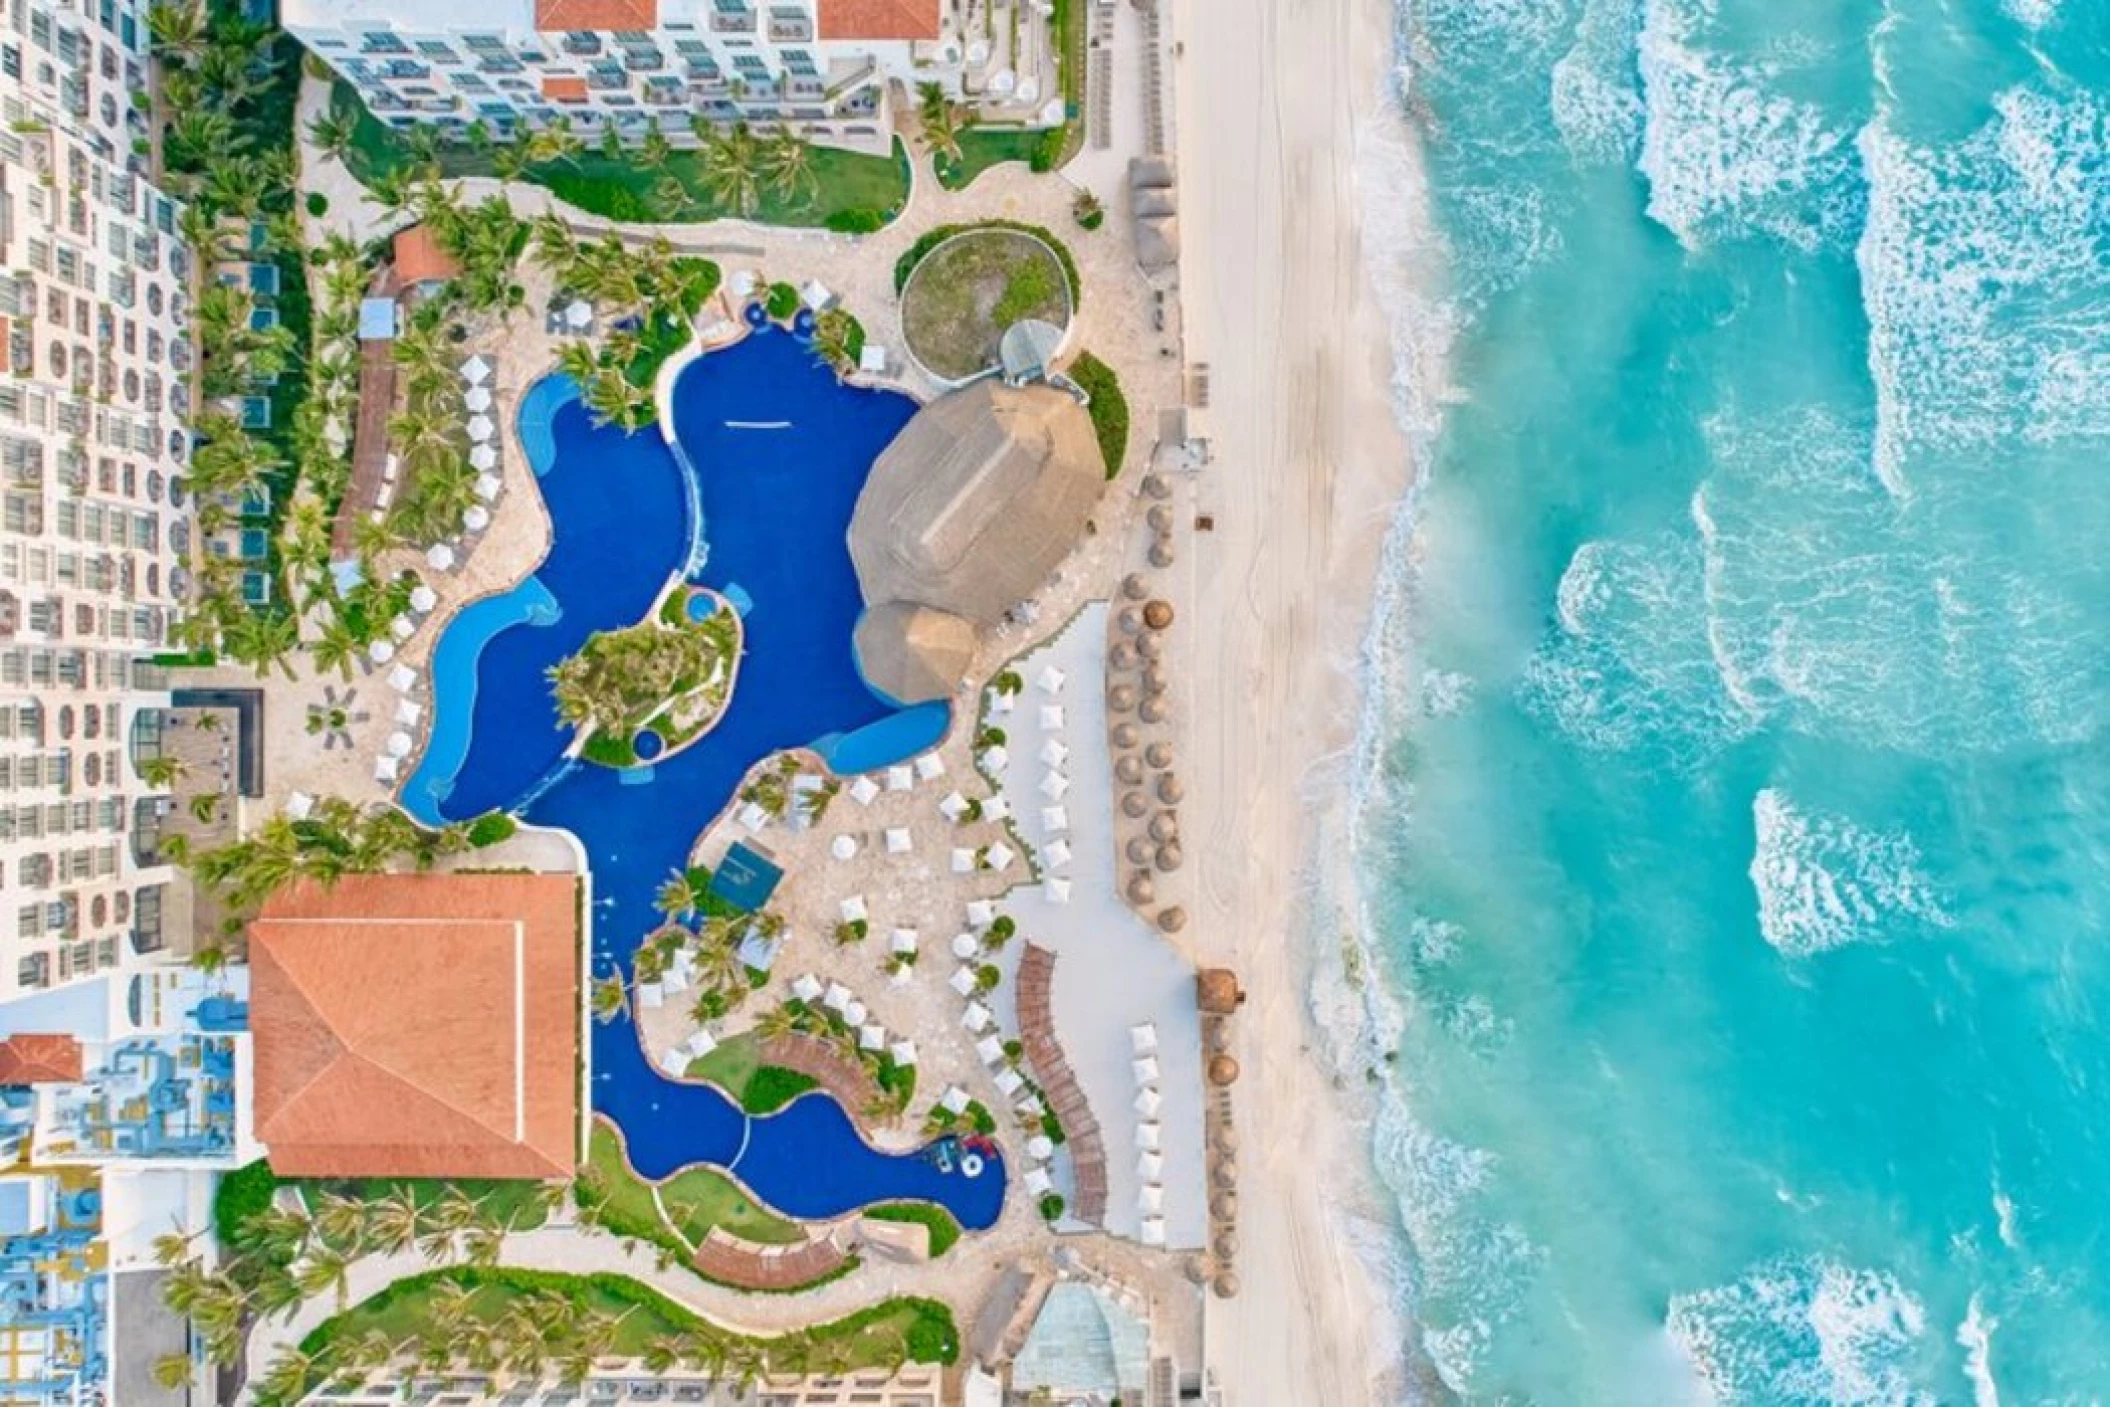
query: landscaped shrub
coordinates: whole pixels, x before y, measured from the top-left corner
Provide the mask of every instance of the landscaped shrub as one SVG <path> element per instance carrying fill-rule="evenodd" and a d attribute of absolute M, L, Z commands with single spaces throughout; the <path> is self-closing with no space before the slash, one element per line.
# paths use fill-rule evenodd
<path fill-rule="evenodd" d="M 316 191 L 308 193 L 306 197 L 306 206 L 308 214 L 314 218 L 321 218 L 327 213 L 329 206 L 328 198 L 321 192 Z"/>
<path fill-rule="evenodd" d="M 1029 169 L 1037 174 L 1052 171 L 1060 162 L 1068 138 L 1067 127 L 1059 126 L 1047 130 L 1035 143 L 1029 159 Z"/>
<path fill-rule="evenodd" d="M 1040 1213 L 1045 1220 L 1052 1223 L 1062 1216 L 1066 1205 L 1064 1199 L 1059 1193 L 1050 1192 L 1042 1196 L 1038 1204 Z"/>
<path fill-rule="evenodd" d="M 957 1361 L 959 1350 L 959 1335 L 948 1310 L 942 1317 L 936 1314 L 919 1314 L 905 1336 L 905 1344 L 908 1356 L 912 1361 L 950 1365 Z"/>
<path fill-rule="evenodd" d="M 1067 246 L 1044 227 L 1020 222 L 996 219 L 969 224 L 940 225 L 922 235 L 897 260 L 894 271 L 894 284 L 897 294 L 905 288 L 910 274 L 918 263 L 943 241 L 957 234 L 986 229 L 1009 230 L 1031 235 L 1049 246 L 1062 264 L 1069 283 L 1073 309 L 1082 302 L 1083 292 L 1080 274 Z"/>
<path fill-rule="evenodd" d="M 931 1204 L 914 1202 L 896 1202 L 868 1207 L 863 1215 L 878 1220 L 924 1225 L 929 1231 L 928 1250 L 932 1260 L 942 1256 L 957 1242 L 962 1233 L 958 1222 L 943 1208 Z"/>
<path fill-rule="evenodd" d="M 800 301 L 797 289 L 790 283 L 778 282 L 770 285 L 765 306 L 770 317 L 780 321 L 788 320 L 796 314 Z"/>
<path fill-rule="evenodd" d="M 816 1081 L 803 1073 L 785 1068 L 767 1065 L 756 1068 L 741 1096 L 742 1107 L 749 1114 L 764 1115 L 776 1112 L 799 1096 L 816 1088 Z"/>
<path fill-rule="evenodd" d="M 471 823 L 468 835 L 470 845 L 474 848 L 484 848 L 498 844 L 510 838 L 518 831 L 518 821 L 508 813 L 494 811 L 479 817 Z"/>
<path fill-rule="evenodd" d="M 827 228 L 834 232 L 855 234 L 875 232 L 883 228 L 887 222 L 887 217 L 879 211 L 862 208 L 854 208 L 831 212 L 825 223 Z"/>
<path fill-rule="evenodd" d="M 1108 480 L 1117 476 L 1125 457 L 1129 428 L 1129 409 L 1116 375 L 1111 368 L 1086 351 L 1080 354 L 1068 369 L 1068 374 L 1090 397 L 1088 409 L 1101 450 Z"/>
<path fill-rule="evenodd" d="M 268 1209 L 280 1180 L 265 1159 L 259 1159 L 222 1176 L 215 1193 L 213 1207 L 213 1222 L 216 1235 L 223 1244 L 237 1244 L 242 1229 L 250 1219 Z"/>

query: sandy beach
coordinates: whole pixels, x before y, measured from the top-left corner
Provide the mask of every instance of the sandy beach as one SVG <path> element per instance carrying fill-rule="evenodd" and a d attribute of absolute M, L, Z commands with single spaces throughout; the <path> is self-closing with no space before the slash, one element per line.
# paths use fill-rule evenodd
<path fill-rule="evenodd" d="M 1180 8 L 1179 150 L 1190 244 L 1182 268 L 1191 360 L 1210 365 L 1210 403 L 1204 423 L 1215 454 L 1196 484 L 1196 510 L 1215 517 L 1213 532 L 1195 537 L 1188 677 L 1208 681 L 1211 695 L 1193 719 L 1194 823 L 1203 959 L 1233 962 L 1250 994 L 1241 1037 L 1250 1078 L 1239 1085 L 1240 1118 L 1256 1137 L 1242 1173 L 1241 1296 L 1210 1305 L 1211 1356 L 1235 1404 L 1364 1403 L 1397 1397 L 1399 1317 L 1340 1231 L 1335 1206 L 1369 1204 L 1367 1134 L 1319 1053 L 1309 1009 L 1314 897 L 1323 849 L 1344 834 L 1345 764 L 1362 705 L 1357 668 L 1383 537 L 1409 480 L 1409 452 L 1394 422 L 1389 334 L 1366 269 L 1356 187 L 1357 151 L 1379 121 L 1393 36 L 1385 0 L 1214 0 Z"/>

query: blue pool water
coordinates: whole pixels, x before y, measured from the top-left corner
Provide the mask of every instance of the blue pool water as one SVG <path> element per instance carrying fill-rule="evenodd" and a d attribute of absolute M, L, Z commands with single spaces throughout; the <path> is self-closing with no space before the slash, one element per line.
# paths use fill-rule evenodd
<path fill-rule="evenodd" d="M 1378 629 L 1359 864 L 1379 991 L 1364 991 L 1387 1063 L 1375 1142 L 1412 1245 L 1406 1305 L 1418 1342 L 1467 1401 L 1585 1404 L 2085 1403 L 2110 1395 L 2110 1049 L 2100 1011 L 2110 1000 L 2110 585 L 2104 468 L 2110 440 L 2110 6 L 2074 0 L 1402 0 L 1402 62 L 1427 134 L 1427 203 L 1450 261 L 1439 308 L 1393 308 L 1401 342 L 1455 325 L 1444 418 Z M 1361 183 L 1382 215 L 1425 198 L 1398 173 Z"/>
<path fill-rule="evenodd" d="M 695 837 L 725 806 L 753 762 L 784 749 L 874 728 L 902 750 L 870 749 L 870 766 L 902 759 L 943 735 L 946 719 L 918 712 L 913 726 L 884 727 L 902 714 L 861 683 L 850 638 L 863 604 L 843 536 L 870 464 L 917 408 L 903 395 L 845 386 L 792 337 L 766 331 L 685 367 L 673 391 L 674 428 L 689 468 L 655 435 L 598 428 L 560 377 L 539 384 L 523 411 L 545 426 L 550 458 L 536 467 L 555 533 L 549 556 L 534 575 L 558 608 L 556 616 L 493 631 L 477 650 L 440 651 L 448 668 L 474 674 L 442 685 L 439 710 L 466 705 L 468 742 L 456 771 L 419 780 L 439 816 L 453 820 L 516 805 L 528 822 L 571 830 L 585 848 L 595 883 L 594 970 L 626 969 L 638 941 L 659 922 L 652 900 L 658 882 L 684 866 Z M 999 1159 L 978 1178 L 940 1174 L 919 1156 L 881 1154 L 865 1144 L 832 1098 L 809 1096 L 774 1116 L 750 1120 L 714 1088 L 667 1080 L 648 1061 L 628 1020 L 593 1027 L 593 1107 L 622 1127 L 635 1167 L 654 1178 L 699 1161 L 733 1168 L 758 1197 L 793 1216 L 831 1216 L 896 1196 L 938 1201 L 970 1229 L 992 1225 L 1001 1207 L 1006 1175 Z M 746 647 L 732 699 L 710 733 L 659 764 L 620 772 L 561 758 L 569 735 L 556 727 L 544 673 L 596 631 L 635 622 L 691 556 L 690 502 L 700 506 L 707 557 L 690 580 L 745 603 Z"/>

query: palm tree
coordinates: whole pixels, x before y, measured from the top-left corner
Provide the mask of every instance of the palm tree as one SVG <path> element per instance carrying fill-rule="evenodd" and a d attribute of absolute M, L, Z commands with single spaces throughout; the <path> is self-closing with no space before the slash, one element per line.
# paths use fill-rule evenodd
<path fill-rule="evenodd" d="M 853 369 L 857 360 L 851 346 L 856 336 L 856 323 L 847 311 L 838 307 L 825 310 L 817 316 L 812 344 L 815 352 L 841 375 Z M 820 792 L 809 793 L 809 798 L 820 796 Z"/>
<path fill-rule="evenodd" d="M 142 783 L 154 790 L 170 790 L 189 770 L 188 765 L 179 758 L 164 753 L 139 759 L 135 765 Z"/>
<path fill-rule="evenodd" d="M 450 1337 L 466 1323 L 475 1293 L 474 1289 L 457 1279 L 442 1279 L 434 1290 L 429 1303 L 429 1313 L 433 1327 L 443 1337 Z"/>
<path fill-rule="evenodd" d="M 422 1210 L 410 1185 L 403 1183 L 395 1186 L 387 1195 L 368 1205 L 367 1234 L 377 1250 L 399 1255 L 416 1243 L 422 1227 Z"/>
<path fill-rule="evenodd" d="M 763 165 L 781 198 L 791 201 L 802 197 L 809 198 L 818 193 L 819 179 L 814 167 L 812 148 L 786 125 L 780 124 L 763 148 Z"/>
<path fill-rule="evenodd" d="M 209 29 L 202 5 L 176 0 L 161 0 L 148 10 L 147 24 L 155 49 L 179 60 L 192 60 L 204 51 Z"/>
<path fill-rule="evenodd" d="M 190 1246 L 200 1233 L 194 1232 L 186 1234 L 179 1230 L 159 1234 L 152 1241 L 152 1253 L 156 1264 L 163 1267 L 173 1267 L 184 1261 L 188 1255 Z"/>
<path fill-rule="evenodd" d="M 797 1013 L 788 1006 L 779 1006 L 769 1010 L 757 1018 L 754 1029 L 757 1037 L 766 1042 L 793 1034 L 798 1030 L 799 1018 Z"/>
<path fill-rule="evenodd" d="M 349 1260 L 345 1254 L 325 1246 L 313 1251 L 295 1273 L 295 1280 L 305 1295 L 312 1297 L 328 1292 L 334 1293 L 338 1309 L 343 1309 L 348 1290 Z"/>
<path fill-rule="evenodd" d="M 225 111 L 208 107 L 191 107 L 178 112 L 169 124 L 164 137 L 164 155 L 174 170 L 207 172 L 214 164 L 236 155 L 246 143 Z"/>
<path fill-rule="evenodd" d="M 742 218 L 747 217 L 759 206 L 761 197 L 760 152 L 758 143 L 747 124 L 743 121 L 736 123 L 727 131 L 711 138 L 703 153 L 703 170 L 706 187 L 717 200 Z"/>
<path fill-rule="evenodd" d="M 959 162 L 962 156 L 959 138 L 963 125 L 959 111 L 940 85 L 934 82 L 923 82 L 918 89 L 918 116 L 925 143 L 934 156 L 949 165 Z"/>
<path fill-rule="evenodd" d="M 258 1387 L 260 1395 L 273 1404 L 296 1404 L 305 1394 L 311 1373 L 318 1367 L 315 1359 L 297 1348 L 288 1348 L 266 1370 Z"/>
<path fill-rule="evenodd" d="M 217 942 L 195 948 L 190 959 L 191 965 L 200 972 L 209 976 L 224 972 L 230 957 L 225 947 Z M 170 837 L 163 841 L 161 848 L 164 858 L 180 863 L 171 851 L 169 842 L 183 839 L 183 837 Z"/>
<path fill-rule="evenodd" d="M 648 1372 L 657 1375 L 667 1374 L 681 1361 L 685 1345 L 683 1339 L 670 1335 L 659 1335 L 647 1342 L 641 1356 L 643 1365 Z"/>
<path fill-rule="evenodd" d="M 268 675 L 275 666 L 290 680 L 299 677 L 287 661 L 298 642 L 298 626 L 295 618 L 286 612 L 251 611 L 236 620 L 226 633 L 224 641 L 228 654 L 239 662 L 250 665 L 260 677 Z"/>
<path fill-rule="evenodd" d="M 557 369 L 582 387 L 588 385 L 601 369 L 598 353 L 592 345 L 582 340 L 574 340 L 563 344 L 559 349 L 557 357 Z"/>
<path fill-rule="evenodd" d="M 328 157 L 341 161 L 347 159 L 354 147 L 357 125 L 356 118 L 351 114 L 333 108 L 312 119 L 307 130 L 310 142 Z"/>
<path fill-rule="evenodd" d="M 317 1233 L 327 1245 L 350 1251 L 360 1250 L 367 1228 L 367 1206 L 359 1199 L 327 1191 L 319 1197 L 314 1213 L 314 1225 Z"/>
<path fill-rule="evenodd" d="M 191 1358 L 187 1352 L 176 1352 L 157 1357 L 152 1364 L 152 1376 L 157 1385 L 172 1392 L 183 1388 L 193 1380 L 194 1366 Z"/>
<path fill-rule="evenodd" d="M 596 1019 L 604 1023 L 613 1021 L 625 1011 L 627 1003 L 627 990 L 621 975 L 616 974 L 594 980 L 592 992 L 592 1010 Z"/>

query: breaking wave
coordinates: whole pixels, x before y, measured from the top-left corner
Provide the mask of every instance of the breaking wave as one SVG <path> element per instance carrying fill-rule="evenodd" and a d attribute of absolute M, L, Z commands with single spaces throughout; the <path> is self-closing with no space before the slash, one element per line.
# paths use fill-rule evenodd
<path fill-rule="evenodd" d="M 1805 957 L 1895 933 L 1899 918 L 1944 928 L 1952 922 L 1913 840 L 1906 834 L 1874 832 L 1844 818 L 1804 812 L 1778 789 L 1767 788 L 1753 802 L 1755 845 L 1749 873 L 1758 898 L 1759 927 L 1766 942 L 1788 957 Z"/>
<path fill-rule="evenodd" d="M 1921 1303 L 1892 1277 L 1877 1271 L 1850 1267 L 1823 1257 L 1772 1260 L 1754 1268 L 1733 1285 L 1676 1296 L 1667 1315 L 1668 1330 L 1722 1407 L 1795 1402 L 1841 1407 L 1931 1407 L 1937 1398 L 1912 1384 L 1908 1368 L 1927 1324 Z"/>

